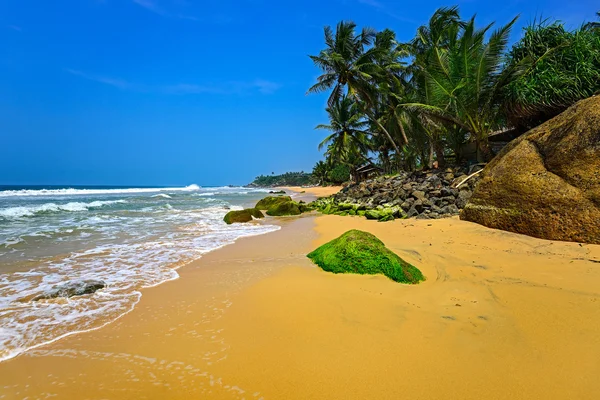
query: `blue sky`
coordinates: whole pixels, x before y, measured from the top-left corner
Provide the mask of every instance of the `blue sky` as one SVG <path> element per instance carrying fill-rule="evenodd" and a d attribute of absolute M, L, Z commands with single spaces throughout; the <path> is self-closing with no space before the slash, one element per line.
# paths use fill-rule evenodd
<path fill-rule="evenodd" d="M 593 17 L 600 7 L 595 0 L 509 0 L 496 2 L 473 0 L 459 2 L 368 0 L 306 0 L 302 1 L 232 0 L 5 0 L 0 3 L 0 184 L 41 184 L 200 185 L 245 184 L 259 174 L 295 170 L 309 170 L 320 157 L 317 147 L 323 132 L 313 131 L 314 126 L 327 120 L 323 109 L 326 95 L 308 96 L 304 94 L 319 73 L 306 55 L 317 53 L 323 46 L 322 27 L 345 19 L 378 29 L 393 28 L 401 40 L 409 39 L 439 6 L 459 4 L 464 18 L 477 13 L 479 23 L 505 23 L 519 13 L 521 17 L 512 39 L 519 39 L 521 27 L 538 16 L 555 17 L 574 27 Z"/>

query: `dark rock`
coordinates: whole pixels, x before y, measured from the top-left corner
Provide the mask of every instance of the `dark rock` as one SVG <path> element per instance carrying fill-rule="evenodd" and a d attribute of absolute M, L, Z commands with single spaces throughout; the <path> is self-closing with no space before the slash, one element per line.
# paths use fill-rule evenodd
<path fill-rule="evenodd" d="M 425 192 L 420 190 L 416 190 L 412 192 L 411 196 L 417 200 L 422 200 L 420 201 L 426 200 Z"/>
<path fill-rule="evenodd" d="M 417 200 L 413 203 L 412 208 L 413 208 L 419 213 L 423 212 L 424 208 L 423 205 L 423 201 L 419 200 Z"/>
<path fill-rule="evenodd" d="M 411 205 L 411 203 L 407 201 L 404 201 L 401 205 L 401 206 L 404 211 L 408 211 L 410 209 Z"/>
<path fill-rule="evenodd" d="M 419 215 L 419 211 L 417 211 L 414 205 L 408 210 L 407 215 L 408 218 L 414 217 L 418 215 Z"/>
<path fill-rule="evenodd" d="M 459 209 L 455 204 L 451 204 L 451 205 L 446 206 L 441 209 L 441 214 L 450 214 L 455 215 L 459 214 L 460 210 Z"/>
<path fill-rule="evenodd" d="M 472 192 L 468 190 L 461 190 L 455 202 L 455 204 L 458 208 L 463 209 L 467 204 L 472 195 Z"/>
<path fill-rule="evenodd" d="M 445 187 L 440 190 L 441 192 L 441 197 L 450 197 L 448 196 L 456 197 L 457 193 L 458 194 L 456 190 L 448 187 Z"/>
<path fill-rule="evenodd" d="M 34 301 L 57 298 L 68 298 L 76 296 L 80 296 L 94 293 L 99 290 L 105 287 L 106 285 L 105 281 L 95 280 L 87 280 L 83 281 L 70 282 L 63 285 L 56 286 L 48 291 L 37 296 L 32 299 Z"/>

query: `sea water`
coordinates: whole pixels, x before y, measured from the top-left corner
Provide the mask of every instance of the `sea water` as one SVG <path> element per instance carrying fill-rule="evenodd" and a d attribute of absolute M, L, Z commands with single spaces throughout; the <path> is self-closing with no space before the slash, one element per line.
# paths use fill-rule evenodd
<path fill-rule="evenodd" d="M 41 187 L 0 187 L 0 361 L 11 358 L 29 349 L 54 341 L 71 334 L 98 328 L 115 320 L 133 309 L 142 296 L 141 290 L 178 278 L 177 268 L 213 250 L 232 243 L 240 237 L 262 234 L 277 230 L 277 226 L 255 223 L 226 225 L 222 219 L 228 211 L 253 204 L 265 194 L 266 190 L 235 187 L 202 188 L 193 185 L 179 188 Z M 94 294 L 63 299 L 32 301 L 33 297 L 64 283 L 89 279 L 102 280 L 107 286 Z"/>

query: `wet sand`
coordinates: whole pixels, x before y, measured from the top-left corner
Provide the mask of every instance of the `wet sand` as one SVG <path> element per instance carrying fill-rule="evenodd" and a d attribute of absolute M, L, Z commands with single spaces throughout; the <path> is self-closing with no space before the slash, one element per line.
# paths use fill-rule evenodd
<path fill-rule="evenodd" d="M 0 399 L 43 398 L 55 394 L 56 398 L 117 399 L 394 399 L 594 399 L 600 397 L 600 271 L 600 246 L 546 241 L 489 229 L 455 219 L 428 221 L 407 220 L 379 223 L 359 218 L 315 215 L 281 220 L 282 231 L 239 240 L 236 244 L 220 249 L 179 270 L 182 278 L 145 291 L 135 310 L 102 329 L 72 336 L 0 364 Z M 304 257 L 308 251 L 352 228 L 373 232 L 403 258 L 421 268 L 428 281 L 416 286 L 399 285 L 381 276 L 334 275 L 319 270 Z"/>

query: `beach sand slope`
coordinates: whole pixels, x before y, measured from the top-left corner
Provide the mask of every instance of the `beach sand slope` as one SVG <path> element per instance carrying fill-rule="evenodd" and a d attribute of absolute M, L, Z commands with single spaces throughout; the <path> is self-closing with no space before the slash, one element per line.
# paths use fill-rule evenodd
<path fill-rule="evenodd" d="M 600 277 L 600 246 L 547 241 L 490 229 L 456 219 L 433 220 L 399 220 L 385 224 L 352 217 L 312 215 L 281 219 L 282 230 L 272 234 L 241 239 L 237 243 L 211 253 L 180 270 L 181 279 L 145 290 L 140 303 L 132 312 L 102 329 L 66 338 L 0 364 L 0 395 L 5 399 L 54 397 L 97 399 L 583 399 L 600 398 Z M 401 285 L 381 276 L 333 275 L 313 266 L 304 254 L 350 229 L 361 229 L 375 234 L 392 250 L 421 269 L 428 280 L 418 285 Z"/>

